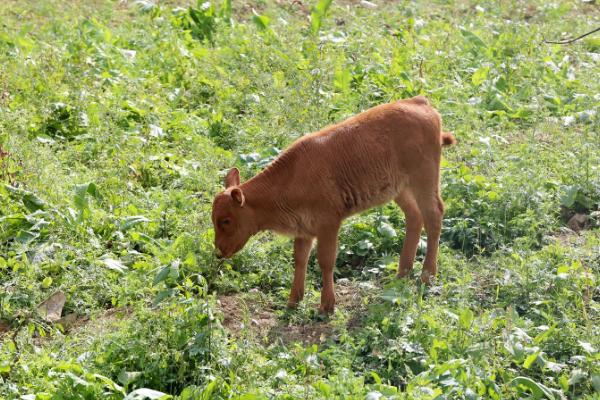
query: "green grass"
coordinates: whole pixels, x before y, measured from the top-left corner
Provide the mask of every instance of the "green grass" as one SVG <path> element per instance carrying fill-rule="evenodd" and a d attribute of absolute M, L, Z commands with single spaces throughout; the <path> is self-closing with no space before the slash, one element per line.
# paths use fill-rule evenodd
<path fill-rule="evenodd" d="M 597 3 L 576 1 L 441 2 L 375 1 L 375 9 L 355 1 L 284 2 L 271 0 L 194 2 L 188 1 L 7 1 L 0 4 L 0 371 L 0 399 L 120 399 L 140 388 L 152 389 L 180 399 L 353 398 L 361 399 L 596 398 L 600 395 L 600 210 L 600 37 L 597 33 L 568 46 L 544 44 L 542 40 L 576 36 L 598 26 Z M 381 103 L 424 93 L 442 114 L 445 128 L 455 133 L 459 145 L 444 151 L 442 186 L 446 207 L 437 282 L 429 289 L 416 283 L 423 255 L 420 249 L 414 277 L 399 282 L 394 277 L 405 221 L 397 207 L 388 205 L 349 219 L 342 228 L 336 273 L 341 300 L 337 312 L 327 319 L 317 315 L 319 275 L 315 260 L 311 258 L 306 299 L 295 312 L 284 309 L 292 275 L 291 246 L 287 239 L 263 233 L 231 261 L 220 263 L 213 258 L 211 202 L 228 167 L 237 166 L 248 179 L 297 137 Z M 76 320 L 71 324 L 47 322 L 37 311 L 38 305 L 59 289 L 67 295 L 62 315 Z M 587 228 L 577 235 L 564 227 L 575 212 L 588 216 Z"/>

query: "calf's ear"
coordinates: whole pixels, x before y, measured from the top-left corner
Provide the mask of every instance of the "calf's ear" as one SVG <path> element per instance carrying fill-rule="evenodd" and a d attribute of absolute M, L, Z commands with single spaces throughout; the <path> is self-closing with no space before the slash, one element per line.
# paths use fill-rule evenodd
<path fill-rule="evenodd" d="M 235 188 L 231 190 L 231 195 L 235 202 L 241 207 L 243 207 L 245 203 L 245 198 L 241 189 L 239 188 Z"/>
<path fill-rule="evenodd" d="M 225 188 L 228 188 L 232 186 L 236 186 L 240 184 L 240 174 L 238 169 L 234 167 L 234 168 L 230 169 L 227 174 L 225 178 Z"/>

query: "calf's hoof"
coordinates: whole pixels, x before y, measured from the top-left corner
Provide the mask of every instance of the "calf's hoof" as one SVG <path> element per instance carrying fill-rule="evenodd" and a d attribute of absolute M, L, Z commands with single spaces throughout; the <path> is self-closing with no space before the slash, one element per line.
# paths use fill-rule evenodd
<path fill-rule="evenodd" d="M 334 311 L 335 301 L 335 297 L 332 298 L 334 299 L 322 299 L 321 304 L 319 308 L 319 313 L 322 314 L 332 314 Z"/>
<path fill-rule="evenodd" d="M 435 278 L 435 275 L 432 274 L 428 271 L 426 271 L 424 270 L 421 275 L 420 279 L 423 284 L 427 285 L 431 285 L 433 282 Z"/>
<path fill-rule="evenodd" d="M 400 279 L 407 277 L 410 274 L 411 270 L 412 269 L 398 269 L 396 276 L 399 280 Z"/>
<path fill-rule="evenodd" d="M 304 292 L 302 291 L 296 291 L 292 290 L 288 299 L 287 306 L 290 309 L 296 309 L 302 300 L 304 296 Z"/>
<path fill-rule="evenodd" d="M 297 301 L 288 300 L 287 304 L 287 308 L 292 310 L 297 309 L 299 302 Z"/>
<path fill-rule="evenodd" d="M 321 305 L 319 308 L 319 313 L 323 315 L 326 315 L 333 314 L 334 310 L 334 305 L 328 306 Z"/>

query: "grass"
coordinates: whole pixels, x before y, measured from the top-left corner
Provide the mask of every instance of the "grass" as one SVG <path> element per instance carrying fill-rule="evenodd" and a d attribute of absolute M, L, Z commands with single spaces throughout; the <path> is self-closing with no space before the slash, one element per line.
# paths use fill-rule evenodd
<path fill-rule="evenodd" d="M 597 3 L 576 1 L 436 2 L 374 1 L 375 7 L 356 1 L 277 2 L 107 1 L 8 0 L 0 8 L 0 399 L 41 399 L 152 398 L 205 399 L 321 398 L 414 399 L 597 398 L 600 392 L 599 274 L 600 270 L 600 96 L 600 39 L 595 34 L 568 46 L 543 44 L 542 40 L 575 36 L 598 26 Z M 230 262 L 214 261 L 210 215 L 212 196 L 221 189 L 223 173 L 234 164 L 249 179 L 295 138 L 380 103 L 418 94 L 425 94 L 442 114 L 445 127 L 457 136 L 459 145 L 444 152 L 442 184 L 446 208 L 437 282 L 430 288 L 416 282 L 423 254 L 419 252 L 415 275 L 399 282 L 393 277 L 404 229 L 404 216 L 391 204 L 352 218 L 343 225 L 336 274 L 341 301 L 337 312 L 327 319 L 317 315 L 319 273 L 314 259 L 310 260 L 307 297 L 296 312 L 284 309 L 293 271 L 289 239 L 261 234 Z M 37 307 L 58 290 L 66 295 L 61 321 L 48 321 Z M 577 234 L 566 227 L 575 213 L 586 216 L 585 229 Z"/>

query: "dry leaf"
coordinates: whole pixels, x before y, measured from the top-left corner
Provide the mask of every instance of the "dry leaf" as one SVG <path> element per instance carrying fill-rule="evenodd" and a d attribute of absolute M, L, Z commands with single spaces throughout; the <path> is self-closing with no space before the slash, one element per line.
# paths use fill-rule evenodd
<path fill-rule="evenodd" d="M 66 295 L 61 291 L 57 291 L 48 298 L 38 306 L 37 310 L 40 315 L 45 319 L 50 322 L 55 322 L 61 319 L 62 310 L 66 301 Z"/>

